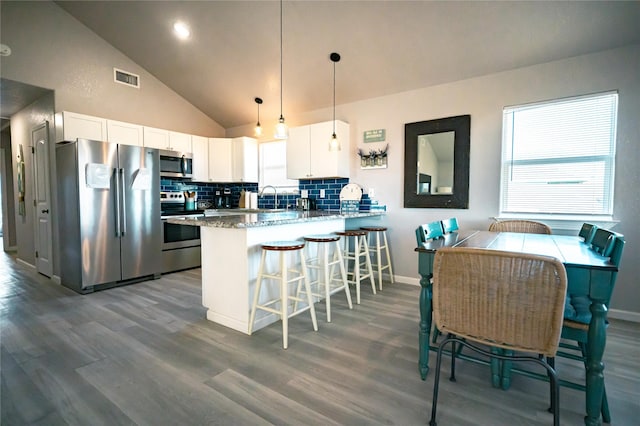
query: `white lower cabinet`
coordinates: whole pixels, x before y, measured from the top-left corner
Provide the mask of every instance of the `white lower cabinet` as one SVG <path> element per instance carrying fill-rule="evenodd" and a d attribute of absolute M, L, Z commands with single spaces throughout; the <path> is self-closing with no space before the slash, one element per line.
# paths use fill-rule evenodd
<path fill-rule="evenodd" d="M 206 182 L 210 181 L 209 176 L 209 138 L 193 135 L 191 138 L 193 158 L 193 181 L 202 182 Z"/>
<path fill-rule="evenodd" d="M 333 132 L 334 121 L 328 121 L 289 129 L 289 137 L 287 141 L 287 178 L 292 179 L 311 179 L 341 177 L 349 177 L 349 166 L 350 132 L 349 124 L 341 121 L 336 121 L 335 130 L 341 146 L 341 151 L 329 151 L 329 145 Z"/>

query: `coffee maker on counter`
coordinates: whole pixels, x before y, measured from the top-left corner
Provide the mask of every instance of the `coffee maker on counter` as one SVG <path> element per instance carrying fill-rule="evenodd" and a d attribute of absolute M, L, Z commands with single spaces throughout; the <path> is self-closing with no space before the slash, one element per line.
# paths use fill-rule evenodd
<path fill-rule="evenodd" d="M 227 209 L 231 208 L 231 190 L 226 188 L 223 190 L 216 190 L 214 198 L 214 208 L 219 209 Z"/>

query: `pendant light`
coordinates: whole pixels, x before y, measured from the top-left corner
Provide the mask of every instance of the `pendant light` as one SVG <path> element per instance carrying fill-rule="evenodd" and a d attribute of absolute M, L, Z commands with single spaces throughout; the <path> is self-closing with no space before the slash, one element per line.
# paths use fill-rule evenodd
<path fill-rule="evenodd" d="M 330 140 L 329 145 L 329 151 L 341 151 L 341 145 L 339 139 L 337 138 L 336 131 L 335 106 L 335 91 L 336 85 L 335 80 L 336 70 L 336 63 L 340 61 L 341 57 L 338 53 L 334 52 L 330 54 L 330 59 L 333 63 L 333 133 Z"/>
<path fill-rule="evenodd" d="M 263 102 L 264 101 L 260 98 L 256 96 L 255 101 L 257 105 L 257 123 L 254 129 L 254 135 L 259 138 L 262 134 L 262 130 L 260 122 L 260 106 Z"/>
<path fill-rule="evenodd" d="M 283 5 L 281 0 L 280 3 L 280 115 L 279 119 L 274 136 L 275 139 L 288 139 L 288 128 L 286 124 L 283 115 L 283 110 L 282 106 L 283 102 L 283 39 L 283 22 Z"/>

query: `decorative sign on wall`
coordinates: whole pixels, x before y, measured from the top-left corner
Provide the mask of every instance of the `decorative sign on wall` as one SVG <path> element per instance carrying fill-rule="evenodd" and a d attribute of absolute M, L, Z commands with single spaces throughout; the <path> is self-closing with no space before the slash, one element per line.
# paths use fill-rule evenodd
<path fill-rule="evenodd" d="M 375 129 L 377 130 L 372 130 L 364 131 L 364 135 L 363 139 L 364 143 L 377 142 L 382 142 L 386 140 L 386 129 Z"/>

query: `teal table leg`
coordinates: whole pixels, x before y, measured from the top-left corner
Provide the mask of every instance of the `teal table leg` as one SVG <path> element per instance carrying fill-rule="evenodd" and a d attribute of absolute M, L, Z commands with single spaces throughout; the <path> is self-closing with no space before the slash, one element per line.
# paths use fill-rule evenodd
<path fill-rule="evenodd" d="M 604 389 L 604 365 L 602 361 L 606 340 L 606 328 L 605 324 L 607 308 L 602 300 L 593 300 L 590 309 L 592 316 L 588 332 L 586 376 L 586 407 L 587 415 L 585 418 L 585 425 L 590 426 L 597 426 L 601 425 L 600 415 L 602 406 Z"/>
<path fill-rule="evenodd" d="M 432 285 L 429 276 L 421 275 L 420 283 L 421 287 L 419 306 L 420 310 L 419 343 L 419 369 L 422 380 L 425 380 L 429 369 L 428 365 L 430 332 L 432 321 Z"/>
<path fill-rule="evenodd" d="M 510 388 L 511 380 L 511 370 L 513 362 L 509 360 L 502 360 L 501 383 L 501 387 L 503 390 L 507 390 Z M 502 352 L 503 355 L 514 356 L 514 350 L 509 350 L 503 349 Z"/>
<path fill-rule="evenodd" d="M 490 363 L 491 363 L 492 385 L 495 388 L 500 388 L 501 384 L 501 361 L 497 358 L 491 358 Z M 492 347 L 490 349 L 491 353 L 498 355 L 502 355 L 502 348 Z"/>

